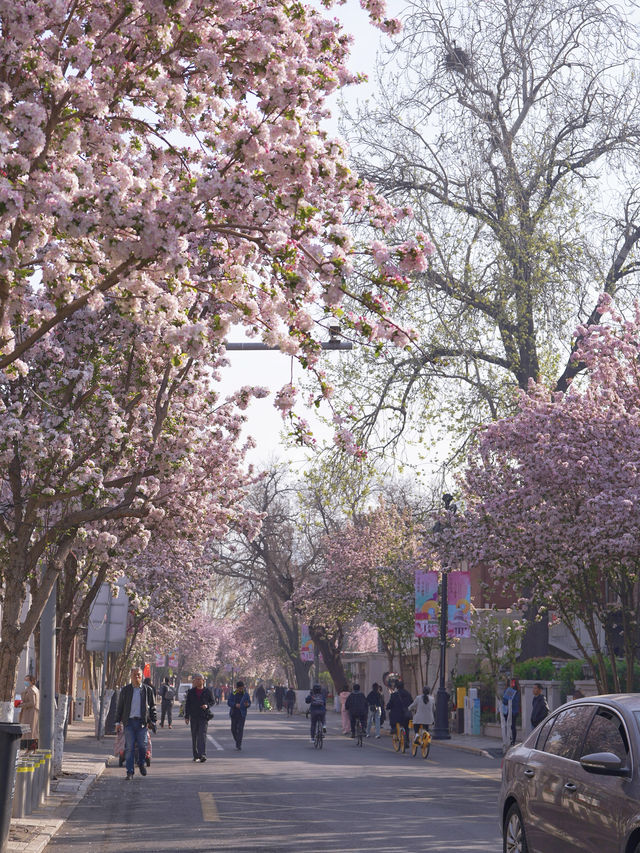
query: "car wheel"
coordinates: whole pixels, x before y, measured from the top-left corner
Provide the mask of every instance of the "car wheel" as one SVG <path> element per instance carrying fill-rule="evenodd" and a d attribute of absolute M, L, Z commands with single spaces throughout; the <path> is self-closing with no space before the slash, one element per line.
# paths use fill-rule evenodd
<path fill-rule="evenodd" d="M 528 849 L 525 831 L 520 811 L 517 805 L 513 803 L 508 812 L 504 823 L 503 832 L 503 853 L 527 853 Z"/>

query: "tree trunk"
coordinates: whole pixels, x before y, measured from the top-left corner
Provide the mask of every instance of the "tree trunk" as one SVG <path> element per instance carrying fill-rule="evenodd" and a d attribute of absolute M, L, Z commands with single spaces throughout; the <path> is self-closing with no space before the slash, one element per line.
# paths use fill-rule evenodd
<path fill-rule="evenodd" d="M 326 667 L 332 679 L 336 692 L 340 692 L 345 684 L 348 683 L 341 656 L 341 632 L 340 635 L 340 643 L 333 642 L 325 635 L 315 635 L 313 630 L 310 626 L 310 633 L 312 638 L 323 658 Z"/>
<path fill-rule="evenodd" d="M 62 772 L 64 749 L 64 735 L 66 722 L 70 699 L 69 695 L 65 693 L 59 693 L 57 707 L 55 712 L 54 727 L 53 769 L 53 775 L 57 778 Z"/>
<path fill-rule="evenodd" d="M 303 661 L 297 656 L 292 658 L 292 666 L 293 666 L 296 689 L 305 690 L 309 687 L 309 674 L 312 666 L 313 666 L 312 662 Z"/>

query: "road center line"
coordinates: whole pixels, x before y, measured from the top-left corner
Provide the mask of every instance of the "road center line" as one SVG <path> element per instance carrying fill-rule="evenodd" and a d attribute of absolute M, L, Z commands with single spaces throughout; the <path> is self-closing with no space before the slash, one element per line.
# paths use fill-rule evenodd
<path fill-rule="evenodd" d="M 220 817 L 216 803 L 213 794 L 208 792 L 198 792 L 200 800 L 203 817 L 204 822 L 220 822 Z"/>
<path fill-rule="evenodd" d="M 211 735 L 207 735 L 207 740 L 209 741 L 215 746 L 216 750 L 220 751 L 224 751 L 224 750 L 223 746 L 216 741 Z"/>

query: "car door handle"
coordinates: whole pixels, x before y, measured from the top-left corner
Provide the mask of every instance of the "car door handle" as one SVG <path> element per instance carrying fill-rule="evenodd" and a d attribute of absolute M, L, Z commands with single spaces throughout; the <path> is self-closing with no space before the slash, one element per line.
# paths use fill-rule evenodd
<path fill-rule="evenodd" d="M 565 790 L 569 791 L 570 792 L 574 792 L 577 790 L 577 786 L 574 783 L 568 782 L 564 785 Z"/>
<path fill-rule="evenodd" d="M 535 775 L 535 771 L 529 768 L 524 770 L 524 775 L 528 777 L 532 777 Z"/>

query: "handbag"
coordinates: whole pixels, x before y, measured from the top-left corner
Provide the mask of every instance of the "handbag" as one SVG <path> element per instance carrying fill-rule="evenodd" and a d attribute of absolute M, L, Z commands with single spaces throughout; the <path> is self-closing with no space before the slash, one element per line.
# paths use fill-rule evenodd
<path fill-rule="evenodd" d="M 207 711 L 203 711 L 204 718 L 207 722 L 212 720 L 213 718 L 214 720 L 214 714 L 209 707 L 205 710 Z"/>

